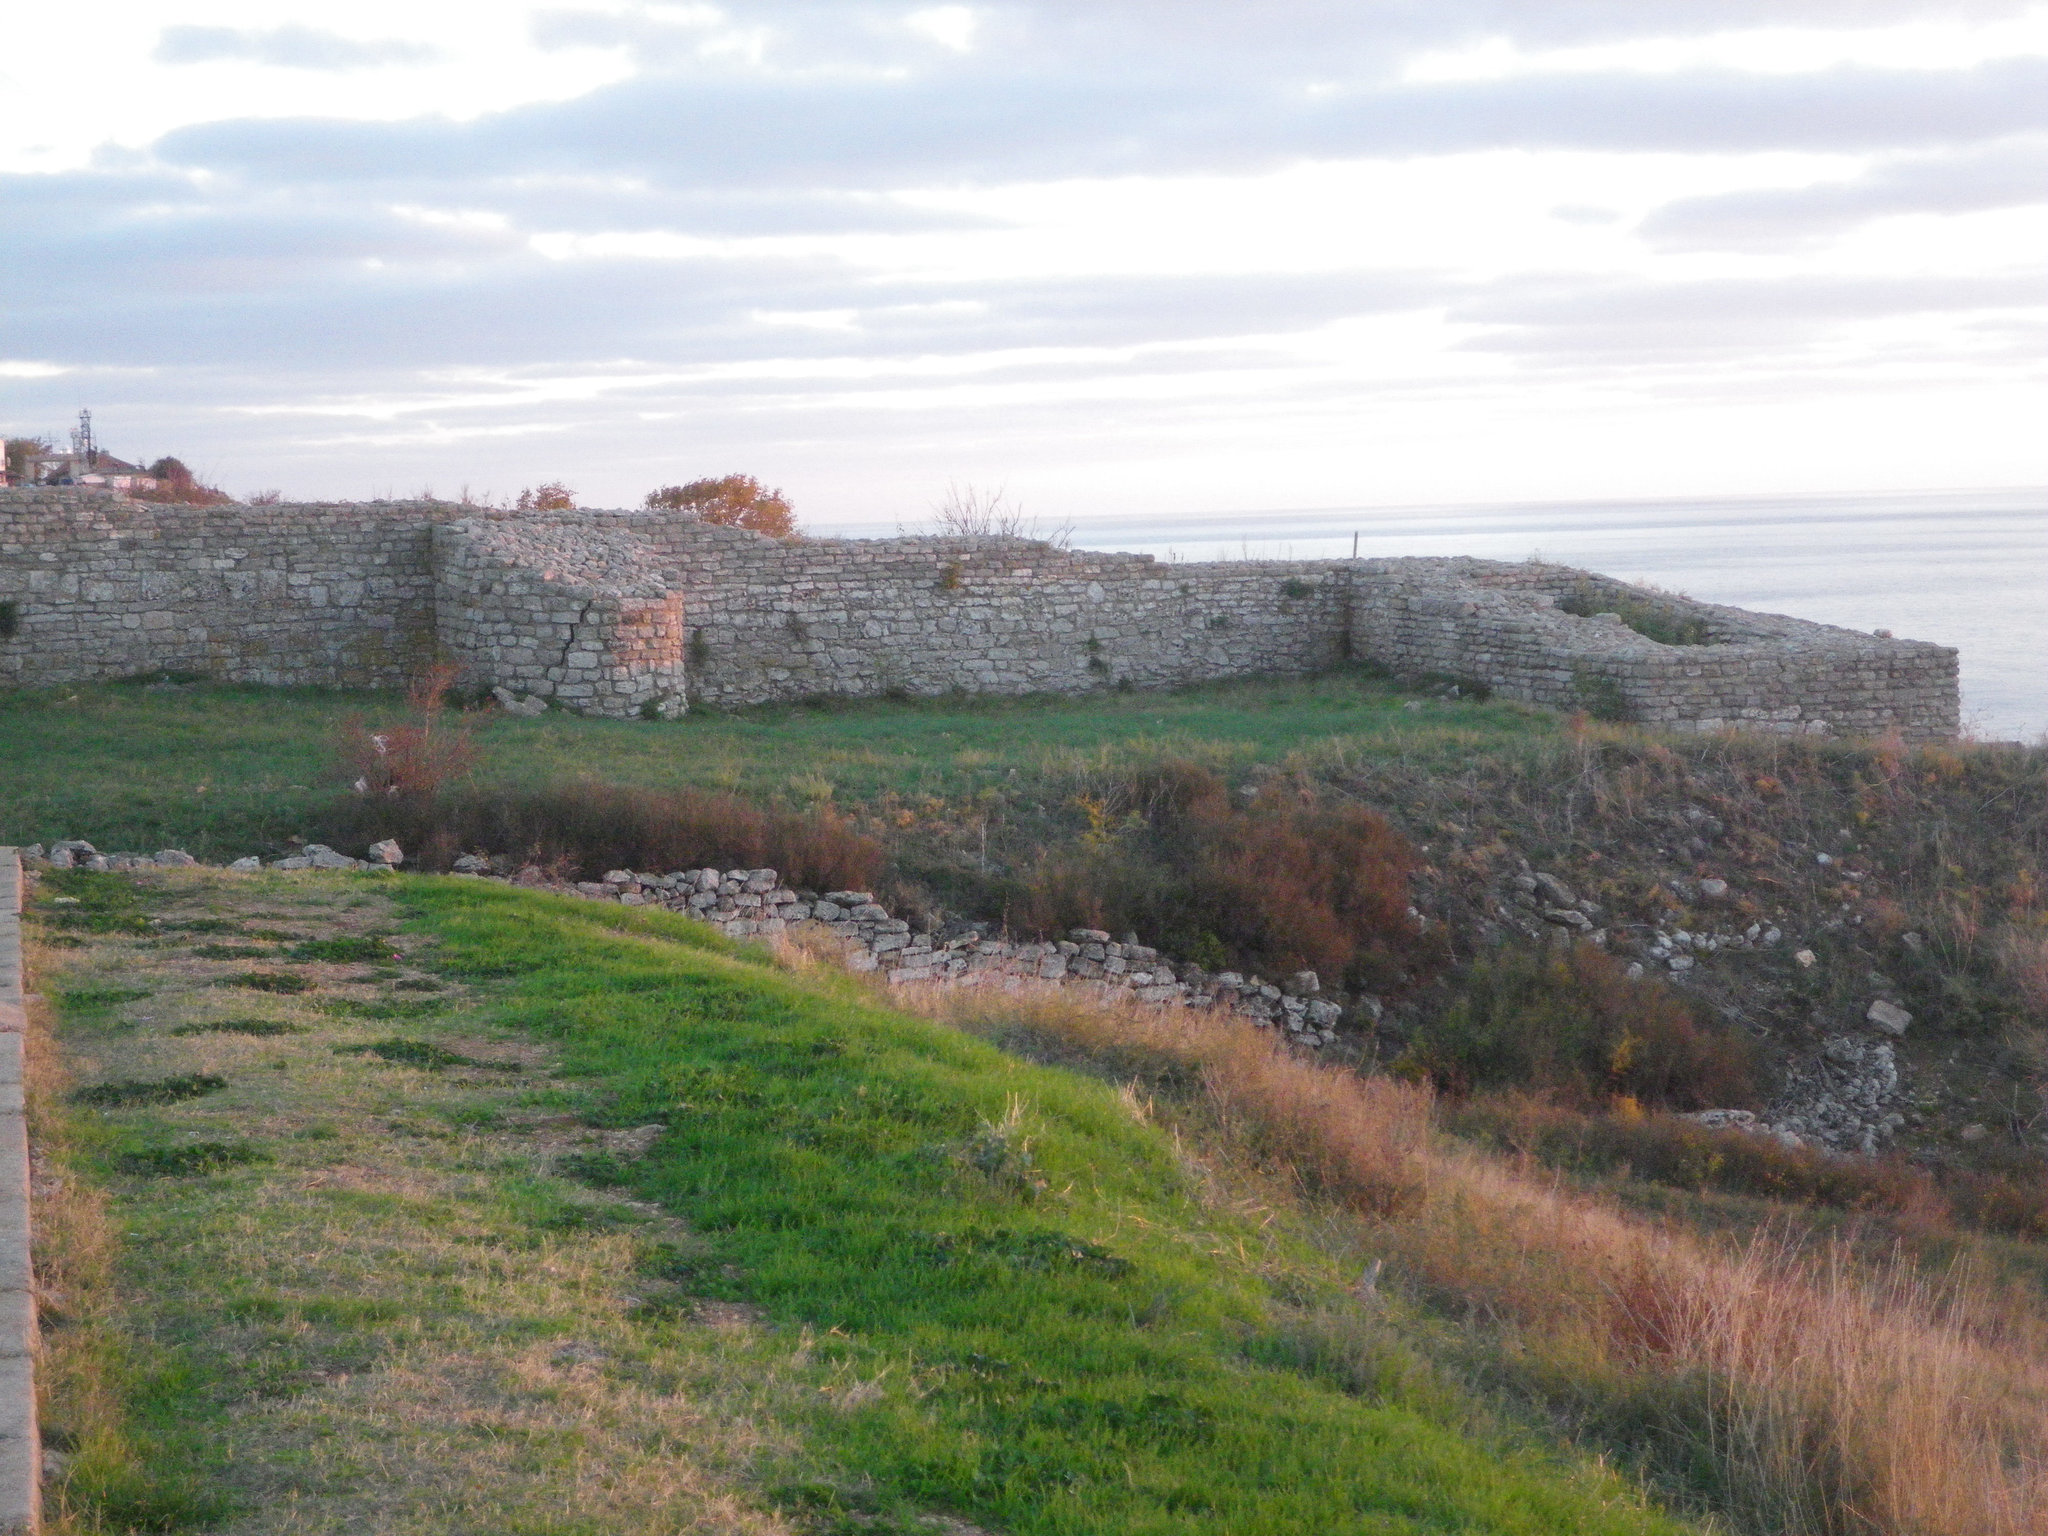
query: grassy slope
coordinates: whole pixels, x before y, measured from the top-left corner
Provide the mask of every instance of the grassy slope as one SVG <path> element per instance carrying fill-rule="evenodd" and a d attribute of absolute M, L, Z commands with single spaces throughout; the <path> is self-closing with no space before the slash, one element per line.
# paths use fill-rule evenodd
<path fill-rule="evenodd" d="M 1488 1455 L 1397 1403 L 1362 1404 L 1314 1382 L 1247 1364 L 1241 1345 L 1260 1329 L 1266 1285 L 1237 1255 L 1255 1235 L 1200 1208 L 1159 1134 L 1135 1123 L 1103 1086 L 1019 1061 L 939 1027 L 691 946 L 683 922 L 435 883 L 411 894 L 458 974 L 517 973 L 507 1017 L 561 1040 L 568 1070 L 590 1074 L 618 1094 L 624 1117 L 665 1113 L 671 1126 L 635 1182 L 699 1231 L 741 1276 L 730 1285 L 780 1320 L 818 1330 L 820 1357 L 877 1389 L 872 1403 L 832 1412 L 837 1461 L 894 1497 L 1027 1531 L 1628 1530 L 1659 1526 L 1589 1478 L 1574 1487 L 1537 1463 Z"/>
<path fill-rule="evenodd" d="M 590 1215 L 543 1166 L 471 1142 L 430 1178 L 405 1126 L 514 1094 L 333 1054 L 326 1037 L 256 1042 L 215 1035 L 167 1038 L 167 1000 L 106 1003 L 107 986 L 160 962 L 160 941 L 115 939 L 78 957 L 68 1038 L 89 1065 L 133 1058 L 162 1072 L 221 1070 L 229 1090 L 171 1108 L 68 1113 L 83 1129 L 76 1160 L 113 1181 L 118 1213 L 141 1243 L 123 1262 L 128 1306 L 154 1351 L 127 1378 L 160 1463 L 200 1464 L 248 1506 L 234 1530 L 326 1529 L 295 1501 L 407 1475 L 408 1457 L 477 1468 L 478 1488 L 449 1488 L 411 1530 L 647 1531 L 682 1527 L 613 1515 L 546 1516 L 556 1488 L 586 1491 L 590 1460 L 625 1482 L 720 1438 L 675 1410 L 772 1416 L 744 1445 L 712 1445 L 747 1464 L 752 1504 L 779 1503 L 812 1530 L 909 1530 L 911 1514 L 945 1509 L 1010 1532 L 1642 1532 L 1678 1530 L 1600 1472 L 1465 1439 L 1402 1389 L 1351 1397 L 1313 1376 L 1255 1365 L 1276 1291 L 1344 1304 L 1326 1257 L 1199 1199 L 1167 1143 L 1102 1086 L 881 1008 L 852 987 L 789 975 L 681 920 L 449 881 L 406 881 L 397 895 L 472 1007 L 448 1024 L 403 1026 L 474 1051 L 477 1037 L 539 1041 L 566 1083 L 527 1096 L 610 1125 L 667 1124 L 645 1159 L 585 1166 L 658 1202 L 665 1216 Z M 239 1132 L 267 1145 L 277 1160 L 197 1180 L 120 1180 L 112 1158 L 141 1141 Z M 636 1250 L 700 1302 L 630 1310 L 621 1295 Z M 704 1307 L 752 1307 L 768 1324 L 754 1344 L 709 1348 Z M 270 903 L 329 893 L 345 917 L 364 882 L 261 879 Z M 455 1384 L 489 1365 L 514 1383 L 481 1406 Z M 563 1339 L 599 1339 L 595 1366 L 548 1366 Z M 190 902 L 237 883 L 206 875 L 167 881 Z M 490 1497 L 520 1502 L 518 1516 L 490 1524 Z M 776 1381 L 749 1398 L 734 1371 Z M 168 1507 L 203 1510 L 198 1489 Z"/>
<path fill-rule="evenodd" d="M 957 699 L 699 714 L 675 723 L 594 721 L 561 714 L 526 721 L 491 712 L 477 718 L 487 780 L 519 785 L 589 773 L 619 784 L 743 788 L 750 796 L 870 806 L 923 799 L 1028 801 L 1037 782 L 1090 762 L 1180 753 L 1223 762 L 1273 761 L 1313 743 L 1445 758 L 1555 729 L 1550 719 L 1512 705 L 1432 704 L 1418 714 L 1392 688 L 1360 673 L 1310 679 L 1206 685 L 1167 693 L 1102 693 L 1079 698 Z M 183 846 L 203 857 L 235 856 L 303 830 L 313 807 L 327 795 L 334 732 L 349 718 L 376 720 L 398 713 L 390 695 L 206 687 L 189 694 L 104 686 L 0 695 L 0 839 L 25 843 L 81 835 L 108 849 Z"/>

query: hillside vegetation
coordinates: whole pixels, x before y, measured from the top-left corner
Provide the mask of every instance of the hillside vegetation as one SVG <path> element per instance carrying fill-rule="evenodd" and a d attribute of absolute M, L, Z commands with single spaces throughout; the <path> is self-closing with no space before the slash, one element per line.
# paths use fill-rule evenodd
<path fill-rule="evenodd" d="M 882 1007 L 840 977 L 779 967 L 683 921 L 467 883 L 268 877 L 55 874 L 44 880 L 36 911 L 63 938 L 58 1044 L 77 1086 L 39 1102 L 39 1136 L 75 1184 L 42 1235 L 44 1272 L 70 1301 L 53 1322 L 46 1416 L 69 1456 L 56 1489 L 61 1530 L 550 1532 L 691 1530 L 924 1531 L 938 1514 L 1009 1532 L 1679 1532 L 1608 1471 L 1478 1421 L 1456 1392 L 1401 1369 L 1374 1327 L 1343 1331 L 1353 1278 L 1286 1205 L 1225 1200 L 1132 1101 L 1109 1086 Z M 280 992 L 252 981 L 280 963 L 307 984 Z M 372 972 L 330 957 L 357 954 L 400 962 Z"/>
<path fill-rule="evenodd" d="M 894 998 L 1004 1048 L 957 1070 L 993 1093 L 1023 1056 L 1121 1088 L 1121 1126 L 1175 1138 L 1188 1205 L 1164 1220 L 1187 1252 L 1266 1254 L 1242 1275 L 1203 1271 L 1211 1341 L 1238 1338 L 1236 1359 L 1338 1386 L 1485 1443 L 1609 1457 L 1673 1510 L 1750 1532 L 1972 1533 L 2039 1529 L 2048 1295 L 2048 757 L 2042 748 L 1656 736 L 1347 671 L 1313 679 L 1071 699 L 875 701 L 625 724 L 162 682 L 0 700 L 0 839 L 90 836 L 103 848 L 183 846 L 210 858 L 395 834 L 428 869 L 475 850 L 539 879 L 594 878 L 608 869 L 774 865 L 805 885 L 870 889 L 919 926 L 1055 934 L 1074 924 L 1134 931 L 1184 964 L 1282 974 L 1309 965 L 1348 1010 L 1339 1042 L 1310 1063 L 1240 1024 L 1031 996 Z M 572 1063 L 648 990 L 733 1019 L 607 961 L 607 980 L 466 979 L 498 1008 L 530 985 L 592 1000 L 574 1037 L 547 1033 L 545 1010 L 488 1014 Z M 1025 1505 L 964 1503 L 945 1480 L 898 1506 L 820 1494 L 789 1519 L 872 1523 L 948 1509 L 1001 1529 L 1032 1529 Z M 1057 1144 L 1002 1089 L 947 1141 L 1000 1185 L 1012 1143 Z M 646 1159 L 596 1175 L 703 1236 L 699 1185 L 661 1183 L 666 1133 Z M 864 1018 L 895 1015 L 793 951 L 771 983 Z M 987 1416 L 946 1421 L 977 1445 L 1038 1444 L 1048 1425 L 991 1386 Z M 431 881 L 404 899 L 448 944 L 510 893 L 435 896 Z M 688 943 L 689 925 L 584 907 L 565 930 Z M 645 1071 L 618 1104 L 692 1103 L 695 1066 Z M 378 793 L 349 793 L 373 732 L 385 739 Z M 868 1299 L 862 1325 L 919 1332 L 929 1320 Z M 910 1371 L 912 1417 L 952 1401 L 905 1362 L 880 1379 Z M 1004 1199 L 1070 1187 L 1036 1161 Z M 882 1285 L 896 1260 L 856 1242 L 843 1253 Z M 836 1067 L 803 1067 L 828 1098 L 860 1086 Z M 1097 1226 L 1057 1231 L 1143 1267 Z M 1687 1117 L 1705 1109 L 1783 1129 L 1766 1135 Z M 704 1304 L 765 1305 L 754 1291 L 711 1289 Z M 880 1170 L 895 1143 L 847 1134 Z M 801 1129 L 795 1147 L 841 1147 L 837 1134 Z M 862 1465 L 909 1468 L 876 1439 Z"/>

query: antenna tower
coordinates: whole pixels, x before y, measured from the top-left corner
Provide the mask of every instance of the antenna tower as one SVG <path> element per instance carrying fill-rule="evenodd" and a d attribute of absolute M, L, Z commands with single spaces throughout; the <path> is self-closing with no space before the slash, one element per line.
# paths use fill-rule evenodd
<path fill-rule="evenodd" d="M 96 464 L 98 452 L 93 433 L 90 409 L 81 409 L 79 413 L 79 425 L 71 433 L 72 450 L 89 467 Z"/>

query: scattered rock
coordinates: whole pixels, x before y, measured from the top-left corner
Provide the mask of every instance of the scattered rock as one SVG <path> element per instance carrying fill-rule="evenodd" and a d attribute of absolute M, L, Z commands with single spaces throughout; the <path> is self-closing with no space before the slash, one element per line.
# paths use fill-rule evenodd
<path fill-rule="evenodd" d="M 1533 875 L 1534 886 L 1555 906 L 1561 908 L 1576 908 L 1579 904 L 1578 898 L 1571 888 L 1554 874 L 1537 870 Z"/>
<path fill-rule="evenodd" d="M 1726 901 L 1731 893 L 1728 881 L 1717 878 L 1706 878 L 1699 881 L 1699 892 L 1702 902 L 1713 904 L 1720 904 Z"/>
<path fill-rule="evenodd" d="M 405 862 L 405 856 L 399 843 L 393 839 L 386 839 L 371 845 L 367 851 L 368 859 L 373 863 L 388 866 L 395 866 Z"/>
<path fill-rule="evenodd" d="M 236 859 L 227 866 L 230 871 L 247 873 L 259 871 L 262 867 L 260 858 L 252 855 Z"/>
<path fill-rule="evenodd" d="M 1758 1124 L 1758 1117 L 1754 1112 L 1736 1109 L 1709 1109 L 1682 1116 L 1708 1128 L 1720 1129 L 1727 1128 L 1750 1130 Z"/>
<path fill-rule="evenodd" d="M 1887 1042 L 1866 1042 L 1847 1035 L 1828 1038 L 1812 1064 L 1788 1071 L 1784 1092 L 1771 1118 L 1777 1126 L 1838 1150 L 1873 1155 L 1904 1120 L 1886 1107 L 1900 1087 L 1894 1048 Z"/>
<path fill-rule="evenodd" d="M 1970 1144 L 1982 1143 L 1989 1135 L 1989 1129 L 1982 1124 L 1973 1122 L 1962 1127 L 1958 1134 L 1959 1139 Z"/>
<path fill-rule="evenodd" d="M 1866 1021 L 1881 1030 L 1895 1037 L 1903 1036 L 1913 1021 L 1913 1014 L 1896 1003 L 1881 999 L 1871 1001 L 1865 1015 Z"/>
<path fill-rule="evenodd" d="M 1803 969 L 1811 969 L 1817 962 L 1817 957 L 1811 949 L 1802 949 L 1795 953 L 1794 958 L 1797 964 Z"/>
<path fill-rule="evenodd" d="M 544 699 L 534 696 L 522 697 L 513 693 L 510 689 L 501 685 L 492 688 L 492 695 L 502 709 L 511 714 L 524 717 L 536 717 L 548 713 L 548 705 Z"/>
<path fill-rule="evenodd" d="M 187 852 L 179 849 L 163 849 L 154 854 L 153 861 L 158 867 L 171 868 L 195 867 L 199 861 Z"/>

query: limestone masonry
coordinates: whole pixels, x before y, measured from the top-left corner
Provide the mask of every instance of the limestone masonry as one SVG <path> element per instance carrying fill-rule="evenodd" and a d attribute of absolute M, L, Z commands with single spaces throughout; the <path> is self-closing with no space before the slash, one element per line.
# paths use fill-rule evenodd
<path fill-rule="evenodd" d="M 1354 657 L 1403 673 L 1481 684 L 1504 696 L 1682 730 L 1726 729 L 1935 739 L 1956 734 L 1959 709 L 1955 650 L 1688 600 L 1560 566 L 1454 558 L 1160 563 L 1148 556 L 1075 551 L 1009 538 L 810 539 L 785 543 L 666 512 L 506 513 L 436 502 L 200 507 L 148 504 L 85 488 L 0 489 L 0 685 L 45 686 L 162 671 L 277 685 L 394 686 L 441 658 L 457 663 L 467 683 L 606 717 L 673 717 L 694 703 L 733 705 L 825 695 L 1063 692 L 1311 672 Z M 1631 623 L 1698 642 L 1663 644 Z"/>

